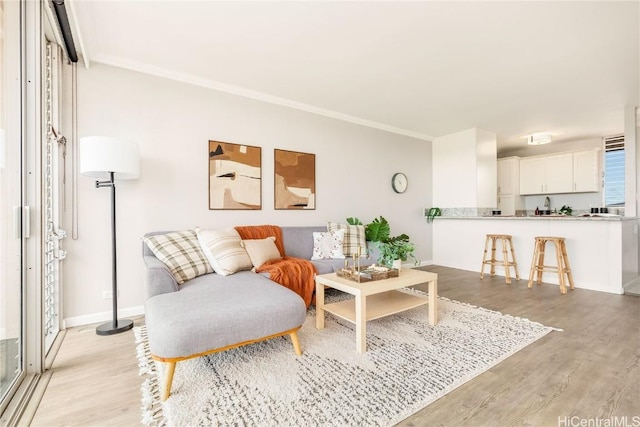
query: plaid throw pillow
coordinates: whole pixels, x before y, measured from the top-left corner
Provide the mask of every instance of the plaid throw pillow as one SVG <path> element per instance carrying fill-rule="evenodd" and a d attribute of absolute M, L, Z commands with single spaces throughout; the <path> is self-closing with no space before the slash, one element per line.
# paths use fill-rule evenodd
<path fill-rule="evenodd" d="M 367 256 L 367 248 L 365 236 L 365 229 L 363 225 L 351 225 L 332 222 L 328 222 L 327 229 L 329 231 L 336 231 L 343 228 L 345 231 L 343 241 L 343 252 L 345 256 L 349 257 L 354 255 L 358 255 L 358 248 L 360 248 L 360 256 Z"/>
<path fill-rule="evenodd" d="M 179 285 L 187 281 L 201 275 L 214 272 L 211 267 L 202 250 L 197 238 L 197 234 L 195 230 L 189 230 L 187 231 L 173 232 L 162 235 L 151 236 L 144 238 L 144 241 L 157 258 L 167 266 Z"/>

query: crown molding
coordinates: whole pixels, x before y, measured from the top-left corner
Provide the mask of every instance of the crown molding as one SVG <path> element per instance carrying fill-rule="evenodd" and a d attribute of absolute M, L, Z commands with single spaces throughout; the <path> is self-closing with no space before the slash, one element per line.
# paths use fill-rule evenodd
<path fill-rule="evenodd" d="M 435 138 L 432 136 L 372 121 L 303 103 L 236 86 L 175 71 L 141 62 L 110 55 L 99 54 L 92 58 L 93 62 L 99 63 L 168 79 L 202 87 L 264 102 L 282 106 L 331 118 L 392 133 L 427 141 L 431 141 Z"/>

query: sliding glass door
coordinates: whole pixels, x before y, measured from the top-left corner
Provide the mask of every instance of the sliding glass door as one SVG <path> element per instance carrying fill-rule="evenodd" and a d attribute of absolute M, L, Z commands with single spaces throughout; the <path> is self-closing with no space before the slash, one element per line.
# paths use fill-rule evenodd
<path fill-rule="evenodd" d="M 24 294 L 23 259 L 24 249 L 23 230 L 24 218 L 28 213 L 23 207 L 23 183 L 21 90 L 20 45 L 20 13 L 19 2 L 0 0 L 0 403 L 15 390 L 21 378 L 25 375 L 24 352 Z"/>

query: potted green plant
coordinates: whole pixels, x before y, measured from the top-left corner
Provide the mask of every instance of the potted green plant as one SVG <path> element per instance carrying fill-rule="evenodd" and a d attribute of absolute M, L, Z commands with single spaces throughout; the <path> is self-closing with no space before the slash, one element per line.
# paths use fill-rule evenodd
<path fill-rule="evenodd" d="M 436 216 L 441 216 L 442 214 L 441 209 L 437 207 L 433 207 L 429 209 L 426 216 L 427 216 L 427 222 L 431 224 Z"/>
<path fill-rule="evenodd" d="M 560 214 L 565 215 L 572 215 L 572 209 L 571 207 L 567 205 L 563 205 L 560 209 L 559 212 Z"/>
<path fill-rule="evenodd" d="M 415 250 L 415 245 L 409 241 L 409 236 L 405 234 L 401 234 L 401 235 L 389 238 L 383 241 L 376 242 L 377 247 L 379 248 L 380 254 L 377 262 L 388 267 L 399 268 L 402 262 L 410 259 L 417 265 L 418 261 L 414 254 Z"/>
<path fill-rule="evenodd" d="M 387 220 L 383 217 L 379 215 L 379 218 L 375 218 L 368 224 L 364 225 L 361 220 L 356 217 L 351 217 L 347 218 L 347 223 L 351 225 L 363 225 L 365 228 L 365 237 L 367 241 L 376 242 L 384 241 L 389 238 L 390 234 L 390 226 Z"/>
<path fill-rule="evenodd" d="M 379 251 L 379 256 L 376 262 L 387 267 L 400 269 L 401 263 L 411 259 L 417 266 L 418 260 L 414 255 L 415 249 L 415 245 L 411 243 L 408 235 L 402 234 L 398 236 L 390 237 L 390 226 L 387 220 L 383 216 L 379 216 L 366 225 L 356 217 L 351 217 L 347 218 L 347 223 L 351 225 L 364 225 L 366 240 L 372 242 L 376 245 Z"/>

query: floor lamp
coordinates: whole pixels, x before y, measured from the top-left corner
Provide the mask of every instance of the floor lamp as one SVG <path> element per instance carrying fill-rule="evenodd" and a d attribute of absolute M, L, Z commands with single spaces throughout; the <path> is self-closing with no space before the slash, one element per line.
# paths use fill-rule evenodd
<path fill-rule="evenodd" d="M 139 150 L 137 144 L 122 139 L 100 136 L 89 136 L 80 139 L 80 174 L 87 176 L 102 179 L 96 181 L 96 188 L 109 187 L 111 191 L 111 217 L 112 251 L 112 286 L 113 320 L 99 325 L 96 330 L 97 335 L 111 335 L 126 331 L 133 327 L 133 321 L 128 319 L 117 319 L 117 301 L 118 297 L 117 284 L 116 220 L 115 179 L 136 179 L 139 175 Z"/>

